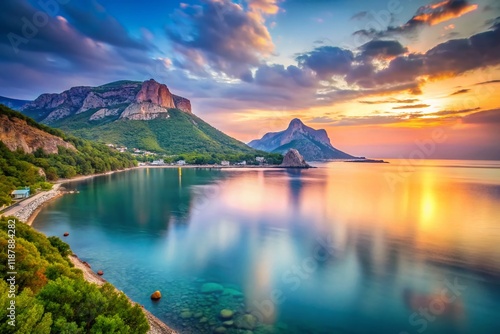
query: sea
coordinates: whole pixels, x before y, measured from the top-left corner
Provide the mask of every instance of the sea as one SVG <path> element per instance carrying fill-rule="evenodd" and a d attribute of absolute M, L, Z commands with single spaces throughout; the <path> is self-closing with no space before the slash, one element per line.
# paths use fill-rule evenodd
<path fill-rule="evenodd" d="M 311 333 L 457 334 L 461 333 L 500 334 L 500 161 L 419 160 L 413 161 L 388 159 L 388 163 L 361 163 L 333 162 L 315 163 L 313 169 L 241 168 L 140 168 L 65 184 L 66 189 L 75 191 L 44 206 L 32 226 L 48 236 L 60 236 L 81 260 L 87 261 L 94 271 L 103 270 L 104 278 L 180 333 Z M 149 296 L 158 289 L 163 296 L 159 301 L 152 301 Z"/>

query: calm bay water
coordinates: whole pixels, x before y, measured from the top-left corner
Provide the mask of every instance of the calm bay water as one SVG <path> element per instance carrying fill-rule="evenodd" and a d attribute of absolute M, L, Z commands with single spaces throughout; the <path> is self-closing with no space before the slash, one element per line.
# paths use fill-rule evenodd
<path fill-rule="evenodd" d="M 395 160 L 387 164 L 325 163 L 312 170 L 219 170 L 183 169 L 181 177 L 176 169 L 140 169 L 67 184 L 67 188 L 80 190 L 46 205 L 32 226 L 48 235 L 70 234 L 65 240 L 80 258 L 90 263 L 95 271 L 102 269 L 106 279 L 181 333 L 210 333 L 222 323 L 217 314 L 224 308 L 233 309 L 238 324 L 251 327 L 252 317 L 240 318 L 249 311 L 258 321 L 253 333 L 499 333 L 500 327 L 500 162 L 444 161 L 425 161 L 408 173 L 403 162 Z M 148 295 L 159 289 L 164 297 L 154 304 Z M 225 333 L 244 333 L 230 326 Z"/>

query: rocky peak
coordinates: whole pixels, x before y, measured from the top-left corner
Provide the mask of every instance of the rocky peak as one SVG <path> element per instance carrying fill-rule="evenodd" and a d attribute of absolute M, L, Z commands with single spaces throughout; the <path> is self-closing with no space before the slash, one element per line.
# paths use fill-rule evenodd
<path fill-rule="evenodd" d="M 305 126 L 303 122 L 299 119 L 298 118 L 293 118 L 289 124 L 288 129 L 296 129 L 303 128 Z"/>
<path fill-rule="evenodd" d="M 160 84 L 153 79 L 144 82 L 141 88 L 136 97 L 136 102 L 140 103 L 143 102 L 150 102 L 165 108 L 175 108 L 175 105 L 173 97 L 168 88 L 165 84 Z"/>
<path fill-rule="evenodd" d="M 298 150 L 294 149 L 290 149 L 285 155 L 282 164 L 280 165 L 284 167 L 303 168 L 308 168 L 312 166 L 308 165 L 304 158 L 299 152 Z"/>
<path fill-rule="evenodd" d="M 295 148 L 309 160 L 344 159 L 352 159 L 354 157 L 333 147 L 327 133 L 324 129 L 314 129 L 305 125 L 300 119 L 294 118 L 285 130 L 278 132 L 273 132 L 265 134 L 261 139 L 253 140 L 247 144 L 253 148 L 269 152 L 274 152 L 283 154 L 291 148 Z"/>
<path fill-rule="evenodd" d="M 50 124 L 60 120 L 95 109 L 94 113 L 88 117 L 90 121 L 98 121 L 110 117 L 139 120 L 150 120 L 160 116 L 168 116 L 168 109 L 176 108 L 187 113 L 191 113 L 191 104 L 188 99 L 171 94 L 167 86 L 152 79 L 142 82 L 122 80 L 95 87 L 80 86 L 71 88 L 59 94 L 42 94 L 35 101 L 26 104 L 21 108 L 22 112 L 40 122 Z"/>
<path fill-rule="evenodd" d="M 180 110 L 187 113 L 192 113 L 191 108 L 191 104 L 190 100 L 187 99 L 180 96 L 174 95 L 173 94 L 173 98 L 175 105 L 175 107 Z"/>

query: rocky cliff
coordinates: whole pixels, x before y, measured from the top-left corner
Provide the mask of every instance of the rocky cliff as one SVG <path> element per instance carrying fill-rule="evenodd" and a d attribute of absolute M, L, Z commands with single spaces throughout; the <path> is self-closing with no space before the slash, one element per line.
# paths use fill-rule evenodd
<path fill-rule="evenodd" d="M 307 164 L 307 163 L 302 155 L 295 149 L 290 149 L 285 155 L 282 164 L 280 165 L 284 167 L 299 168 L 310 168 L 311 166 Z"/>
<path fill-rule="evenodd" d="M 353 159 L 354 157 L 333 147 L 326 131 L 322 129 L 317 130 L 307 126 L 299 119 L 293 119 L 286 130 L 279 132 L 267 133 L 260 139 L 251 141 L 248 145 L 259 150 L 284 154 L 293 148 L 297 150 L 307 161 L 335 159 Z"/>
<path fill-rule="evenodd" d="M 46 153 L 53 154 L 58 154 L 58 145 L 69 149 L 76 150 L 76 148 L 71 144 L 66 142 L 62 139 L 32 126 L 28 125 L 26 121 L 18 118 L 10 118 L 6 115 L 0 113 L 0 140 L 12 151 L 19 149 L 23 150 L 26 153 L 31 153 L 40 148 Z"/>
<path fill-rule="evenodd" d="M 47 124 L 53 124 L 75 115 L 89 113 L 88 120 L 97 122 L 111 120 L 120 118 L 138 120 L 150 120 L 168 114 L 168 109 L 179 109 L 187 113 L 191 113 L 191 105 L 189 100 L 179 96 L 173 95 L 165 84 L 161 84 L 152 79 L 144 82 L 126 81 L 119 81 L 96 87 L 74 87 L 59 94 L 43 94 L 33 101 L 25 104 L 19 109 L 25 114 L 40 122 Z"/>

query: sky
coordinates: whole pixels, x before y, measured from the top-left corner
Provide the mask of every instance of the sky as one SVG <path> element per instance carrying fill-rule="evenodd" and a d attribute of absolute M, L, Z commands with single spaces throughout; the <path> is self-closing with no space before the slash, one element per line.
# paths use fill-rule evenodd
<path fill-rule="evenodd" d="M 95 86 L 118 80 L 147 80 L 152 78 L 167 85 L 172 92 L 190 99 L 195 113 L 217 128 L 244 142 L 262 137 L 266 132 L 284 130 L 292 118 L 299 118 L 310 127 L 326 129 L 334 146 L 353 155 L 386 158 L 500 159 L 500 49 L 500 3 L 496 0 L 372 0 L 368 1 L 328 0 L 201 0 L 197 1 L 23 0 L 5 0 L 0 3 L 0 95 L 20 99 L 34 99 L 42 93 L 58 93 L 75 86 Z"/>

